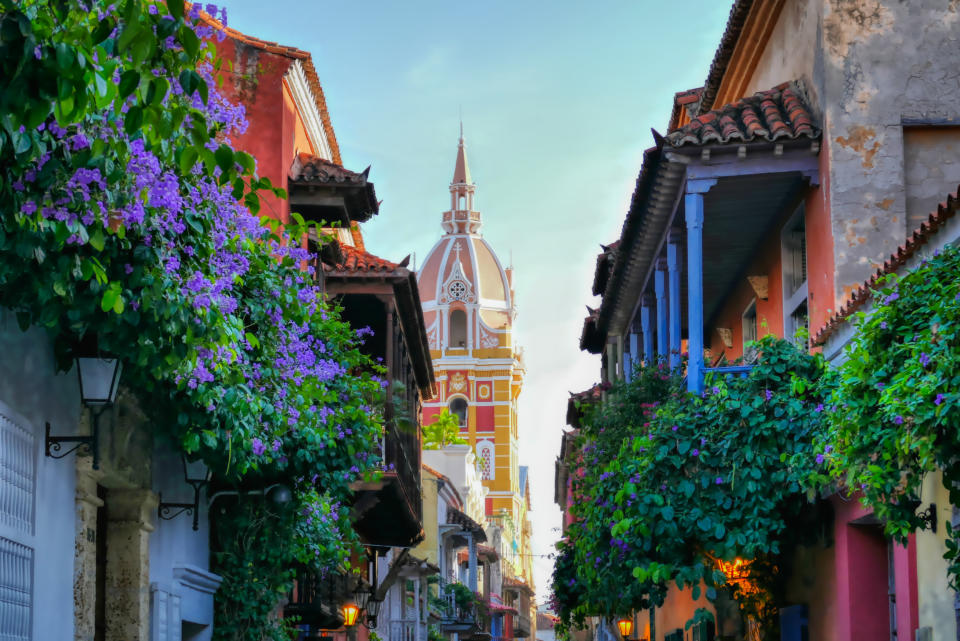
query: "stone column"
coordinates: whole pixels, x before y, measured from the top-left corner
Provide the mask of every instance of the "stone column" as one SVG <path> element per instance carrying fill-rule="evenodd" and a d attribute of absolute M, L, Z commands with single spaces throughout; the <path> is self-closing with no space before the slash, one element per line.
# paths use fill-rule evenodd
<path fill-rule="evenodd" d="M 76 459 L 76 520 L 74 582 L 74 641 L 94 641 L 96 620 L 97 536 L 106 536 L 106 532 L 97 532 L 97 513 L 103 502 L 98 496 L 97 487 L 103 472 L 92 470 L 92 458 L 79 455 Z"/>
<path fill-rule="evenodd" d="M 157 497 L 152 491 L 144 489 L 109 489 L 107 495 L 107 566 L 105 596 L 106 600 L 106 641 L 150 641 L 149 535 L 153 530 L 152 520 L 157 508 Z"/>

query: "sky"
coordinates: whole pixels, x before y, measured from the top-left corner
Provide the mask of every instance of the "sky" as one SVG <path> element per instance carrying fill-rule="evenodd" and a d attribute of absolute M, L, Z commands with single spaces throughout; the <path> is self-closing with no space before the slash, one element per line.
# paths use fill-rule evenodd
<path fill-rule="evenodd" d="M 228 25 L 245 33 L 311 52 L 346 167 L 360 172 L 368 165 L 381 204 L 380 214 L 362 227 L 368 252 L 396 261 L 411 253 L 418 266 L 441 234 L 441 213 L 448 208 L 461 114 L 472 176 L 478 188 L 474 203 L 484 216 L 482 232 L 506 266 L 513 263 L 517 308 L 515 342 L 523 347 L 527 372 L 519 404 L 520 464 L 530 466 L 535 581 L 539 603 L 548 598 L 553 546 L 559 537 L 560 513 L 554 502 L 554 474 L 569 392 L 585 390 L 600 379 L 600 358 L 578 350 L 585 305 L 598 306 L 590 291 L 597 252 L 618 238 L 645 149 L 653 145 L 651 130 L 665 131 L 675 92 L 703 85 L 729 13 L 731 0 L 596 0 L 489 0 L 482 2 L 319 0 L 220 0 L 228 9 Z"/>

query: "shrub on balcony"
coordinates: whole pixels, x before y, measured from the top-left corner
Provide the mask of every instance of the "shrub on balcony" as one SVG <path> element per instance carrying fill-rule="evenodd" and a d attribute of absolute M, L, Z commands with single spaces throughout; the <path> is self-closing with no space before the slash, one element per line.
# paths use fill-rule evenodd
<path fill-rule="evenodd" d="M 806 530 L 791 526 L 791 520 L 804 513 L 813 489 L 807 483 L 819 464 L 814 449 L 814 439 L 821 434 L 823 397 L 816 383 L 826 371 L 823 358 L 802 352 L 788 342 L 768 337 L 758 343 L 760 359 L 746 377 L 708 378 L 704 394 L 698 397 L 680 391 L 678 380 L 662 367 L 641 368 L 631 383 L 619 383 L 612 391 L 610 400 L 585 418 L 580 449 L 582 458 L 574 475 L 572 512 L 577 520 L 567 530 L 553 582 L 564 624 L 577 623 L 589 615 L 613 616 L 662 602 L 669 584 L 691 588 L 696 599 L 704 585 L 708 598 L 716 598 L 718 588 L 728 588 L 749 613 L 763 620 L 778 578 L 772 560 Z M 739 558 L 754 560 L 750 591 L 728 584 L 718 562 Z"/>
<path fill-rule="evenodd" d="M 309 258 L 298 242 L 306 230 L 297 217 L 282 229 L 257 217 L 260 192 L 274 187 L 256 174 L 255 159 L 232 148 L 230 137 L 246 129 L 243 109 L 226 101 L 215 89 L 216 59 L 205 39 L 216 35 L 197 21 L 198 4 L 186 16 L 184 1 L 26 0 L 0 8 L 0 304 L 14 310 L 22 327 L 41 325 L 52 338 L 61 367 L 69 367 L 76 342 L 95 335 L 99 349 L 124 360 L 124 384 L 135 393 L 158 433 L 209 464 L 221 482 L 255 484 L 283 478 L 296 490 L 286 518 L 276 521 L 271 549 L 239 546 L 223 552 L 236 556 L 218 594 L 218 638 L 262 639 L 271 625 L 264 615 L 290 587 L 285 570 L 297 561 L 321 568 L 345 565 L 354 537 L 348 518 L 349 483 L 372 473 L 379 434 L 382 391 L 374 365 L 359 350 L 361 339 L 322 298 L 303 266 Z M 259 583 L 256 595 L 242 591 L 247 583 Z"/>
<path fill-rule="evenodd" d="M 940 469 L 952 503 L 960 505 L 960 392 L 960 250 L 953 246 L 935 254 L 904 276 L 888 275 L 876 286 L 870 311 L 858 313 L 856 335 L 847 350 L 845 362 L 839 367 L 837 385 L 832 400 L 830 432 L 820 445 L 820 455 L 827 458 L 834 478 L 852 491 L 858 491 L 885 524 L 887 534 L 902 542 L 924 522 L 915 514 L 924 476 Z M 955 588 L 960 587 L 960 550 L 957 532 L 947 523 L 949 540 L 947 558 L 951 562 L 950 579 Z"/>

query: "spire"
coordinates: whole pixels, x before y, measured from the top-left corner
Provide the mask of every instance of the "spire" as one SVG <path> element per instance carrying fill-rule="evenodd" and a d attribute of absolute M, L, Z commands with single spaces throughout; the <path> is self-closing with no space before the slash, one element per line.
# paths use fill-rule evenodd
<path fill-rule="evenodd" d="M 460 125 L 460 136 L 454 174 L 452 184 L 472 184 L 471 177 L 466 155 L 466 150 L 463 133 L 463 125 L 461 120 Z"/>
<path fill-rule="evenodd" d="M 466 155 L 466 150 L 463 133 L 462 117 L 460 123 L 460 134 L 457 157 L 453 179 L 449 187 L 451 195 L 451 209 L 443 214 L 442 228 L 449 234 L 464 233 L 478 233 L 481 225 L 480 213 L 474 209 L 474 198 L 476 187 L 472 182 Z"/>

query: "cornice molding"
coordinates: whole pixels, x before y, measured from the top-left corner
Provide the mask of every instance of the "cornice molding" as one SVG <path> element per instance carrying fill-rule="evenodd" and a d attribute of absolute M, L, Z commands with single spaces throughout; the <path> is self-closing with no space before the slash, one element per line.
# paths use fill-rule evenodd
<path fill-rule="evenodd" d="M 322 117 L 317 107 L 317 99 L 310 87 L 301 61 L 295 60 L 290 66 L 284 77 L 296 105 L 298 111 L 301 115 L 305 129 L 310 140 L 314 147 L 315 154 L 324 159 L 335 162 L 328 136 L 323 124 Z"/>

